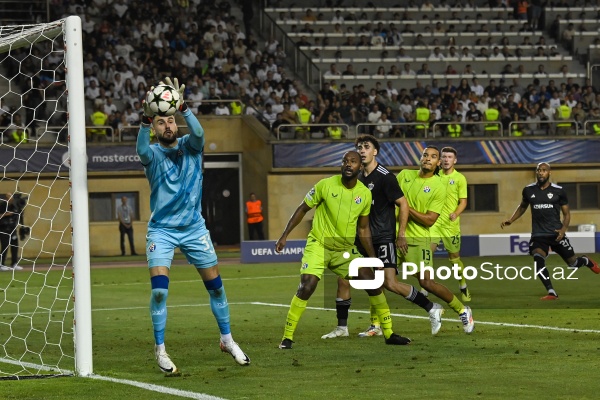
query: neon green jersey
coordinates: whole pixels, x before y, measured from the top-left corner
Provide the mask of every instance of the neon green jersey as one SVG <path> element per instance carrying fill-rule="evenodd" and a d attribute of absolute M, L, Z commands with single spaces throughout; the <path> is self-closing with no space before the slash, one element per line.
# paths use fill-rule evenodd
<path fill-rule="evenodd" d="M 467 181 L 463 174 L 455 170 L 450 175 L 442 174 L 441 178 L 446 187 L 446 199 L 442 213 L 434 225 L 437 227 L 443 227 L 447 228 L 452 227 L 458 227 L 460 233 L 460 216 L 453 222 L 449 220 L 449 215 L 455 211 L 458 205 L 459 199 L 464 198 L 466 199 L 468 195 L 467 190 Z"/>
<path fill-rule="evenodd" d="M 342 183 L 340 174 L 332 177 L 320 180 L 306 195 L 304 201 L 311 208 L 316 207 L 312 228 L 308 236 L 308 240 L 316 240 L 329 250 L 342 250 L 354 247 L 354 242 L 357 231 L 357 224 L 359 216 L 369 216 L 372 198 L 370 190 L 358 180 L 354 189 L 347 189 Z"/>
<path fill-rule="evenodd" d="M 405 169 L 398 174 L 397 179 L 406 198 L 410 207 L 421 213 L 426 213 L 430 211 L 441 214 L 443 210 L 445 201 L 445 188 L 444 184 L 439 176 L 435 175 L 429 178 L 420 178 L 418 170 L 409 170 Z M 428 228 L 416 222 L 409 218 L 406 231 L 406 237 L 416 239 L 425 238 L 429 240 L 430 233 Z"/>

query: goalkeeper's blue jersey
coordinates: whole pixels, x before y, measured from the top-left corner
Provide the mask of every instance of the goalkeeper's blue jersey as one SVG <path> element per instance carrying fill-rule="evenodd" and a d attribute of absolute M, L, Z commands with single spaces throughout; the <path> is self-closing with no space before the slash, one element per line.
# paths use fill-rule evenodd
<path fill-rule="evenodd" d="M 150 145 L 149 133 L 151 128 L 141 124 L 138 136 L 137 145 L 137 152 L 144 167 L 145 173 L 150 185 L 151 193 L 150 201 L 151 215 L 148 227 L 168 227 L 173 228 L 187 226 L 203 220 L 201 212 L 202 185 L 203 181 L 202 166 L 204 139 L 204 131 L 197 118 L 187 109 L 184 116 L 191 133 L 179 138 L 176 146 L 172 148 L 166 148 L 158 144 Z"/>

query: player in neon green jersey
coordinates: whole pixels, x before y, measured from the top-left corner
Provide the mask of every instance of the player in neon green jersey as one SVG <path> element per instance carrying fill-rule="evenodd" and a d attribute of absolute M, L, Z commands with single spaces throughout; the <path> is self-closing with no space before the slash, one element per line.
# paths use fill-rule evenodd
<path fill-rule="evenodd" d="M 369 216 L 372 198 L 370 190 L 357 179 L 362 164 L 360 155 L 355 151 L 350 151 L 344 154 L 341 166 L 341 176 L 337 175 L 321 180 L 309 191 L 288 222 L 284 231 L 274 247 L 278 253 L 285 247 L 288 235 L 301 221 L 309 210 L 316 207 L 311 231 L 308 236 L 300 270 L 301 280 L 288 312 L 282 340 L 279 349 L 291 349 L 294 335 L 298 322 L 306 308 L 308 300 L 314 292 L 326 267 L 339 276 L 347 278 L 351 260 L 361 257 L 354 243 L 356 232 L 369 257 L 375 257 L 369 224 Z M 366 289 L 372 307 L 376 309 L 384 335 L 386 344 L 403 345 L 411 343 L 409 339 L 393 333 L 390 311 L 382 289 Z M 359 279 L 374 280 L 374 273 L 371 268 L 359 268 Z"/>
<path fill-rule="evenodd" d="M 397 179 L 408 202 L 409 208 L 409 219 L 405 233 L 408 246 L 408 252 L 399 254 L 400 266 L 404 262 L 409 262 L 418 265 L 422 262 L 427 266 L 431 266 L 431 240 L 430 227 L 434 225 L 439 216 L 443 212 L 446 194 L 444 183 L 440 177 L 435 174 L 440 163 L 440 150 L 432 145 L 424 149 L 420 162 L 420 170 L 411 170 L 405 169 L 398 174 Z M 433 280 L 429 271 L 423 271 L 423 277 L 418 276 L 421 287 L 445 301 L 454 311 L 458 313 L 466 333 L 471 333 L 475 327 L 470 307 L 464 306 L 452 292 L 445 286 Z"/>
<path fill-rule="evenodd" d="M 462 273 L 464 265 L 460 257 L 461 240 L 460 219 L 460 215 L 467 206 L 467 181 L 463 174 L 454 169 L 457 161 L 457 151 L 451 147 L 444 147 L 441 151 L 441 169 L 444 173 L 440 175 L 446 186 L 446 198 L 443 210 L 436 222 L 430 229 L 432 239 L 431 249 L 434 253 L 441 240 L 448 254 L 451 265 L 457 264 L 460 267 L 461 275 L 459 286 L 461 293 L 462 301 L 467 302 L 471 301 L 471 296 L 465 279 Z"/>

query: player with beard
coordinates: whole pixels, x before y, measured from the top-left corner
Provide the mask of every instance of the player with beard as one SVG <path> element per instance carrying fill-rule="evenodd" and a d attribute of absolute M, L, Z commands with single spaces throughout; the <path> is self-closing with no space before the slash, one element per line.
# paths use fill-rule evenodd
<path fill-rule="evenodd" d="M 369 224 L 369 216 L 372 200 L 370 190 L 357 180 L 361 167 L 361 156 L 355 151 L 349 151 L 343 155 L 341 166 L 341 174 L 320 180 L 306 195 L 291 217 L 275 246 L 276 252 L 281 252 L 285 246 L 289 234 L 302 220 L 308 211 L 316 207 L 312 227 L 308 235 L 307 242 L 301 262 L 301 279 L 296 293 L 293 297 L 287 316 L 282 340 L 279 349 L 291 349 L 296 328 L 309 300 L 327 268 L 340 277 L 348 278 L 350 262 L 361 257 L 354 243 L 357 232 L 361 243 L 369 257 L 375 257 Z M 381 324 L 386 345 L 405 345 L 411 343 L 409 339 L 393 333 L 389 306 L 381 288 L 365 289 L 369 297 L 370 305 L 375 309 Z M 374 280 L 375 274 L 371 268 L 359 268 L 358 273 L 359 279 Z"/>
<path fill-rule="evenodd" d="M 369 218 L 373 244 L 377 257 L 383 262 L 385 275 L 384 286 L 387 290 L 402 296 L 426 310 L 429 315 L 433 335 L 437 334 L 441 326 L 442 306 L 429 300 L 412 286 L 396 280 L 397 268 L 396 248 L 405 253 L 407 248 L 405 236 L 405 231 L 408 218 L 408 205 L 395 177 L 389 170 L 379 163 L 376 158 L 380 151 L 380 145 L 377 139 L 371 135 L 361 135 L 355 141 L 355 147 L 360 155 L 363 168 L 358 178 L 371 192 L 372 198 L 371 212 Z M 336 301 L 336 309 L 338 324 L 334 330 L 322 336 L 323 339 L 349 336 L 347 323 L 351 301 L 351 294 L 349 281 L 338 277 L 338 285 Z M 381 336 L 382 334 L 376 311 L 371 307 L 371 326 L 363 332 L 359 333 L 359 337 Z M 366 257 L 367 253 L 357 237 L 355 243 L 361 254 Z M 396 219 L 395 215 L 396 207 L 399 207 L 398 219 L 399 233 L 396 235 Z"/>
<path fill-rule="evenodd" d="M 537 275 L 539 276 L 547 291 L 547 295 L 542 297 L 541 300 L 558 300 L 558 295 L 553 287 L 549 273 L 545 266 L 546 259 L 550 249 L 559 255 L 567 264 L 571 268 L 576 269 L 587 265 L 595 274 L 600 274 L 600 268 L 595 261 L 584 255 L 577 258 L 566 234 L 570 221 L 570 211 L 566 192 L 562 187 L 550 182 L 551 174 L 551 168 L 549 163 L 541 162 L 536 167 L 537 182 L 526 186 L 522 191 L 522 198 L 521 202 L 511 217 L 501 223 L 501 229 L 512 224 L 525 213 L 529 205 L 531 205 L 532 225 L 532 231 L 529 246 L 529 252 L 533 257 Z M 563 221 L 559 218 L 562 211 Z"/>
<path fill-rule="evenodd" d="M 148 225 L 146 252 L 151 283 L 150 311 L 155 340 L 155 356 L 160 369 L 167 374 L 177 374 L 178 370 L 165 350 L 164 340 L 167 317 L 166 301 L 168 296 L 169 275 L 175 247 L 179 247 L 189 263 L 195 266 L 209 294 L 211 309 L 220 331 L 220 349 L 230 354 L 239 365 L 250 365 L 250 360 L 233 339 L 230 327 L 230 315 L 226 293 L 220 276 L 217 259 L 210 236 L 201 213 L 202 183 L 202 165 L 204 142 L 204 129 L 183 100 L 185 85 L 180 85 L 175 77 L 174 84 L 166 77 L 165 82 L 179 92 L 182 103 L 179 109 L 191 133 L 178 138 L 178 129 L 174 115 L 168 116 L 155 116 L 144 101 L 144 112 L 137 139 L 136 150 L 142 164 L 151 189 L 150 200 L 151 215 Z M 150 127 L 155 131 L 158 143 L 150 145 Z"/>

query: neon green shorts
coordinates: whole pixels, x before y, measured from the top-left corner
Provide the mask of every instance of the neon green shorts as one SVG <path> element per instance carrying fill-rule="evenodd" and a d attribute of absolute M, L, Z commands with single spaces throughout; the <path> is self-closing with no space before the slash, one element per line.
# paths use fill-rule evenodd
<path fill-rule="evenodd" d="M 301 263 L 300 273 L 315 275 L 320 280 L 324 273 L 325 268 L 327 268 L 342 278 L 347 278 L 349 273 L 349 265 L 351 261 L 357 258 L 363 257 L 358 251 L 356 246 L 342 251 L 327 250 L 323 245 L 316 241 L 312 242 L 309 240 L 305 248 Z"/>
<path fill-rule="evenodd" d="M 460 252 L 461 244 L 461 238 L 460 229 L 456 229 L 455 227 L 448 227 L 438 226 L 436 224 L 430 228 L 431 241 L 437 245 L 441 242 L 443 242 L 445 249 L 450 253 L 456 253 Z"/>
<path fill-rule="evenodd" d="M 408 240 L 408 250 L 406 255 L 402 254 L 399 249 L 397 252 L 399 264 L 397 268 L 402 269 L 402 263 L 408 262 L 416 265 L 420 271 L 421 263 L 426 266 L 432 266 L 432 254 L 430 241 L 427 237 L 427 240 L 421 239 L 417 241 L 412 241 Z"/>

